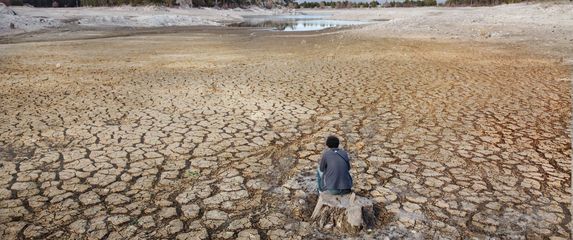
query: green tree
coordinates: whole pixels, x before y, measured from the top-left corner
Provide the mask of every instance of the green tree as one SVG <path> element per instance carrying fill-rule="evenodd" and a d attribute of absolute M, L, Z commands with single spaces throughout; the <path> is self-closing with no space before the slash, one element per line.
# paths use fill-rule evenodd
<path fill-rule="evenodd" d="M 372 8 L 376 8 L 379 4 L 380 6 L 379 2 L 378 2 L 375 0 L 374 0 L 370 2 L 370 7 Z"/>

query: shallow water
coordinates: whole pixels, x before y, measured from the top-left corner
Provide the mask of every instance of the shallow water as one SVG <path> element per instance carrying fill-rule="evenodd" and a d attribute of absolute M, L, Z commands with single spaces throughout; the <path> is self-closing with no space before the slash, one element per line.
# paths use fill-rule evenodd
<path fill-rule="evenodd" d="M 330 15 L 280 15 L 278 16 L 249 16 L 245 17 L 245 21 L 240 23 L 229 25 L 236 27 L 255 27 L 266 28 L 277 31 L 313 31 L 336 27 L 358 25 L 369 23 L 366 21 L 340 20 L 332 19 L 323 19 Z"/>

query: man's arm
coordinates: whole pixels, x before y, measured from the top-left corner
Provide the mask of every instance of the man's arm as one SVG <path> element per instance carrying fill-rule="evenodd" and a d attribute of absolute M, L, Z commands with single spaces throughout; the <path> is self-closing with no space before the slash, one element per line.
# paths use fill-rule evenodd
<path fill-rule="evenodd" d="M 351 168 L 350 160 L 351 161 L 349 154 L 348 153 L 348 152 L 345 151 L 346 158 L 347 160 L 348 168 L 350 171 Z"/>
<path fill-rule="evenodd" d="M 324 173 L 326 171 L 327 165 L 325 155 L 326 154 L 322 154 L 321 159 L 319 165 L 319 170 Z"/>

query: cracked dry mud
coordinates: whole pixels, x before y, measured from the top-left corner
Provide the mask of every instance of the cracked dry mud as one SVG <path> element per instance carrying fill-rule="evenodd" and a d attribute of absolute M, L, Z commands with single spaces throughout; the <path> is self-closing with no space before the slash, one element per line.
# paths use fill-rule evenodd
<path fill-rule="evenodd" d="M 242 31 L 227 33 L 215 30 L 83 40 L 8 44 L 0 45 L 0 124 L 0 234 L 5 239 L 126 239 L 170 238 L 177 239 L 269 239 L 337 237 L 339 233 L 319 232 L 310 225 L 309 210 L 312 206 L 313 176 L 325 136 L 331 133 L 341 136 L 353 159 L 354 190 L 379 202 L 385 222 L 364 237 L 427 238 L 495 237 L 571 239 L 571 134 L 569 128 L 571 109 L 569 70 L 558 62 L 514 46 L 473 43 L 369 38 L 347 39 L 343 33 L 296 35 Z"/>

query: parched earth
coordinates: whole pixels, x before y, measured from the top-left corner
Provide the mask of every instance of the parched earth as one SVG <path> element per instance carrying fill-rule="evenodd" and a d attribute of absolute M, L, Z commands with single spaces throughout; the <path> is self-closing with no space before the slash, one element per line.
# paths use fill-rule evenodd
<path fill-rule="evenodd" d="M 327 134 L 337 134 L 351 153 L 355 191 L 378 202 L 379 223 L 372 233 L 353 236 L 368 238 L 453 238 L 571 239 L 571 106 L 570 69 L 558 60 L 534 54 L 522 46 L 498 45 L 473 42 L 350 37 L 340 32 L 289 34 L 243 30 L 193 29 L 188 31 L 78 40 L 0 44 L 0 233 L 3 239 L 207 239 L 263 239 L 338 238 L 343 234 L 315 229 L 308 216 L 315 200 L 314 173 Z"/>

